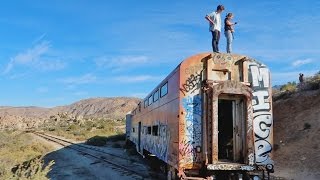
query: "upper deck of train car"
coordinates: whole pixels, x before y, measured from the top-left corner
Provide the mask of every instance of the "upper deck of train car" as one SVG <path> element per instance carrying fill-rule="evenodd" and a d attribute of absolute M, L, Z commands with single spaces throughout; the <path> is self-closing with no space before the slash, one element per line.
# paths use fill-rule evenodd
<path fill-rule="evenodd" d="M 133 115 L 137 115 L 145 112 L 144 109 L 152 109 L 151 105 L 155 102 L 162 100 L 164 104 L 168 99 L 164 100 L 162 98 L 168 94 L 168 80 L 176 73 L 181 73 L 195 77 L 196 77 L 199 70 L 203 73 L 202 70 L 206 69 L 208 74 L 202 74 L 202 80 L 206 79 L 210 79 L 218 81 L 232 80 L 242 82 L 250 86 L 250 80 L 258 83 L 258 79 L 264 78 L 266 84 L 269 80 L 268 74 L 264 74 L 263 77 L 258 77 L 249 80 L 247 75 L 248 73 L 248 69 L 242 67 L 248 66 L 248 63 L 253 62 L 256 64 L 262 64 L 253 59 L 243 55 L 215 53 L 202 53 L 187 58 L 182 61 L 179 65 L 148 94 L 138 105 L 132 112 Z M 182 87 L 180 90 L 182 94 L 187 90 L 186 87 Z M 211 71 L 207 71 L 208 67 Z M 252 69 L 256 71 L 259 69 Z M 179 78 L 178 81 L 182 81 Z M 205 77 L 209 76 L 210 78 Z"/>

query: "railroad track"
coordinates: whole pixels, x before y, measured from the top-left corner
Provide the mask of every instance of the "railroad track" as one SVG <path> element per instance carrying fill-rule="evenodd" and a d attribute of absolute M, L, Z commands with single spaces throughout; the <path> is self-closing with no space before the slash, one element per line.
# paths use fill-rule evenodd
<path fill-rule="evenodd" d="M 74 143 L 67 140 L 43 133 L 37 132 L 31 132 L 34 134 L 47 140 L 58 144 L 76 151 L 85 156 L 89 156 L 98 160 L 102 162 L 105 162 L 112 166 L 111 168 L 116 171 L 122 173 L 120 174 L 125 175 L 131 177 L 135 179 L 147 179 L 147 175 L 128 168 L 126 165 L 122 165 L 117 163 L 115 163 L 114 158 L 117 158 L 119 163 L 119 160 L 123 162 L 123 164 L 128 161 L 132 162 L 132 160 L 112 153 L 110 153 L 100 149 L 92 147 L 89 147 L 85 145 L 79 144 Z"/>

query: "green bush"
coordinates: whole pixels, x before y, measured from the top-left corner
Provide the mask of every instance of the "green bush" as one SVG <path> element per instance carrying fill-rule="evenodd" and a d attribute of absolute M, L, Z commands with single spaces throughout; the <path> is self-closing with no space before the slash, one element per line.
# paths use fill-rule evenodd
<path fill-rule="evenodd" d="M 99 136 L 95 136 L 93 137 L 88 139 L 85 143 L 89 145 L 96 146 L 102 146 L 106 145 L 107 139 L 106 137 Z"/>
<path fill-rule="evenodd" d="M 297 85 L 295 81 L 291 82 L 289 82 L 286 84 L 282 86 L 281 85 L 280 91 L 287 91 L 292 92 L 296 91 L 297 87 Z"/>
<path fill-rule="evenodd" d="M 44 165 L 43 158 L 42 156 L 38 156 L 28 161 L 26 161 L 21 164 L 19 164 L 12 168 L 11 171 L 13 175 L 10 175 L 14 178 L 21 179 L 49 179 L 45 177 L 51 170 L 52 165 L 53 167 L 54 161 L 50 161 L 48 165 L 45 168 Z"/>

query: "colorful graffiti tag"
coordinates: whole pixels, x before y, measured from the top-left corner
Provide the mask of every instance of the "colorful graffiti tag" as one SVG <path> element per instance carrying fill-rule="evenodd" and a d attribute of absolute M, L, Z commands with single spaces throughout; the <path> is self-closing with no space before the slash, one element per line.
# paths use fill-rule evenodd
<path fill-rule="evenodd" d="M 187 78 L 185 82 L 180 89 L 184 96 L 181 103 L 182 103 L 183 109 L 185 116 L 184 126 L 182 130 L 184 135 L 184 136 L 180 142 L 179 147 L 179 154 L 183 157 L 181 163 L 190 163 L 197 162 L 199 157 L 197 155 L 196 149 L 198 146 L 201 147 L 201 143 L 202 137 L 201 131 L 202 125 L 201 121 L 202 119 L 201 96 L 199 95 L 200 91 L 201 79 L 202 70 L 197 72 L 192 72 L 195 74 L 188 74 L 190 78 Z"/>
<path fill-rule="evenodd" d="M 162 124 L 164 123 L 157 122 L 156 125 L 158 125 L 159 129 L 158 131 L 159 135 L 157 136 L 156 136 L 149 134 L 143 134 L 142 137 L 142 147 L 158 157 L 160 159 L 166 162 L 167 162 L 168 158 L 168 149 L 170 137 L 170 131 L 166 128 L 168 127 L 167 124 Z"/>

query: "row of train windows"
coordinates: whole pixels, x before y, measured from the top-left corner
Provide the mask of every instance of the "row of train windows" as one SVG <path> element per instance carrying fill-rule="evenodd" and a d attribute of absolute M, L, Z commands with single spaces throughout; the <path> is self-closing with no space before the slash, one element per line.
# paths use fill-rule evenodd
<path fill-rule="evenodd" d="M 159 132 L 158 134 L 158 125 L 154 125 L 156 126 L 144 126 L 143 129 L 143 134 L 150 135 L 152 134 L 154 136 L 158 136 Z M 135 128 L 132 128 L 132 132 L 135 133 Z"/>
<path fill-rule="evenodd" d="M 167 93 L 168 95 L 168 82 L 167 82 L 162 86 L 161 87 L 161 88 L 156 90 L 153 94 L 154 95 L 149 96 L 148 100 L 147 98 L 146 100 L 145 98 L 144 105 L 145 108 L 150 105 L 154 102 L 156 102 L 158 99 L 164 97 Z M 160 90 L 160 93 L 159 92 Z M 160 94 L 160 97 L 159 96 Z"/>
<path fill-rule="evenodd" d="M 145 99 L 144 104 L 144 108 L 148 107 L 150 105 L 154 102 L 155 102 L 160 98 L 164 97 L 167 93 L 168 95 L 168 82 L 165 83 L 165 84 L 161 86 L 161 88 L 156 91 L 150 96 L 148 97 L 150 98 Z M 137 111 L 140 112 L 141 112 L 141 103 L 139 103 L 137 108 L 131 113 L 134 115 L 136 115 Z"/>

